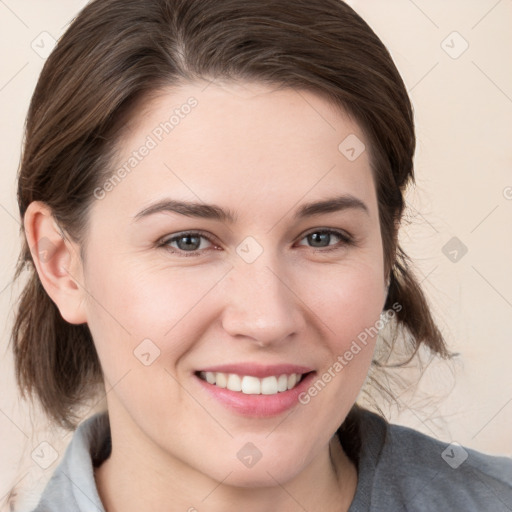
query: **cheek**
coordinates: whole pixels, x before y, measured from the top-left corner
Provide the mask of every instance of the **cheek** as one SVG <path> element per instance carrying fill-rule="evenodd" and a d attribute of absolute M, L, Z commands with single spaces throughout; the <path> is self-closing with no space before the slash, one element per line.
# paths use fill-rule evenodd
<path fill-rule="evenodd" d="M 379 329 L 381 325 L 380 317 L 385 301 L 385 294 L 382 270 L 378 265 L 361 262 L 357 262 L 339 269 L 335 277 L 331 271 L 330 276 L 317 275 L 315 280 L 317 293 L 309 297 L 309 301 L 314 300 L 314 310 L 320 312 L 319 316 L 324 329 L 325 352 L 321 367 L 308 389 L 298 398 L 303 407 L 302 411 L 312 430 L 332 433 L 338 428 L 359 394 L 370 368 Z"/>
<path fill-rule="evenodd" d="M 318 311 L 324 327 L 325 356 L 322 361 L 322 368 L 318 373 L 316 380 L 303 397 L 303 403 L 314 409 L 319 426 L 323 423 L 329 423 L 334 428 L 339 424 L 358 395 L 367 376 L 381 324 L 380 317 L 386 298 L 384 289 L 382 268 L 372 260 L 353 261 L 340 267 L 335 273 L 331 271 L 324 276 L 318 274 L 314 280 L 317 292 L 309 300 L 315 299 L 314 311 Z"/>
<path fill-rule="evenodd" d="M 383 281 L 383 272 L 380 266 L 363 262 L 351 262 L 341 266 L 337 270 L 330 269 L 324 273 L 318 273 L 308 279 L 304 286 L 304 294 L 309 288 L 309 292 L 305 297 L 305 301 L 313 311 L 317 312 L 324 324 L 328 337 L 334 344 L 337 339 L 340 350 L 351 339 L 355 337 L 378 320 L 383 308 L 386 296 Z"/>
<path fill-rule="evenodd" d="M 117 367 L 122 365 L 132 367 L 135 353 L 139 346 L 152 348 L 153 352 L 163 354 L 170 366 L 189 349 L 211 319 L 212 311 L 204 308 L 205 298 L 220 280 L 227 269 L 211 268 L 206 271 L 198 267 L 173 267 L 162 268 L 162 264 L 152 265 L 142 262 L 117 258 L 108 258 L 116 264 L 108 263 L 104 256 L 91 261 L 86 280 L 86 287 L 88 291 L 88 321 L 102 364 Z"/>
<path fill-rule="evenodd" d="M 222 264 L 171 266 L 161 262 L 149 264 L 142 259 L 126 258 L 98 253 L 91 262 L 86 278 L 89 301 L 88 322 L 94 338 L 99 343 L 98 351 L 109 349 L 117 359 L 124 351 L 130 354 L 145 339 L 151 339 L 161 350 L 178 358 L 219 313 L 221 308 L 229 303 L 229 291 L 221 282 L 230 267 Z M 330 342 L 332 350 L 343 351 L 351 340 L 377 321 L 385 300 L 383 284 L 383 269 L 376 263 L 380 258 L 367 255 L 363 258 L 350 258 L 339 264 L 326 263 L 313 266 L 291 268 L 286 280 L 293 292 L 289 297 L 306 314 L 311 313 L 311 323 L 325 328 L 324 334 Z M 216 296 L 213 304 L 210 299 L 209 294 Z M 127 340 L 131 350 L 126 350 Z"/>

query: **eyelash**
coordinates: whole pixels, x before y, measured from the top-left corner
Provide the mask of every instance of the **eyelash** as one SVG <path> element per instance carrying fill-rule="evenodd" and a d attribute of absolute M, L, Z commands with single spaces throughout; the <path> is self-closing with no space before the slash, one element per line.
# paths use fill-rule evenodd
<path fill-rule="evenodd" d="M 212 245 L 216 245 L 207 233 L 200 231 L 190 231 L 177 234 L 170 238 L 162 238 L 157 243 L 157 247 L 162 248 L 174 254 L 178 254 L 185 257 L 194 257 L 201 256 L 201 251 L 207 250 L 209 249 L 196 249 L 192 251 L 186 251 L 179 249 L 171 248 L 169 244 L 187 236 L 206 238 Z M 300 241 L 313 234 L 327 234 L 337 236 L 341 241 L 334 246 L 329 246 L 322 248 L 310 247 L 316 252 L 322 252 L 322 253 L 340 250 L 346 246 L 355 245 L 354 239 L 349 235 L 341 231 L 327 228 L 325 229 L 317 229 L 310 231 L 303 235 Z"/>

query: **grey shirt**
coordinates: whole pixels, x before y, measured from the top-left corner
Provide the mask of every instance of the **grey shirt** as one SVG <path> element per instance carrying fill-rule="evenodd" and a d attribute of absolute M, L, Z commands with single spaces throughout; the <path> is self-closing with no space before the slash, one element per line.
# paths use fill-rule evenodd
<path fill-rule="evenodd" d="M 355 406 L 337 433 L 345 450 L 358 466 L 358 482 L 355 496 L 348 512 L 433 512 L 446 511 L 483 512 L 512 512 L 512 458 L 491 456 L 454 444 L 445 443 L 409 428 L 388 423 L 385 419 L 367 410 Z M 95 415 L 81 424 L 75 432 L 62 460 L 47 485 L 35 512 L 105 512 L 98 494 L 94 478 L 94 468 L 109 456 L 111 448 L 109 422 L 107 413 Z"/>

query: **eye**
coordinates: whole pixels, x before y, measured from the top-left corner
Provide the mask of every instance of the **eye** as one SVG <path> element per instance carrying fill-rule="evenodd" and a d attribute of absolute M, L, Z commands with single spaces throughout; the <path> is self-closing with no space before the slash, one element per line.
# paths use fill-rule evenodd
<path fill-rule="evenodd" d="M 352 238 L 347 234 L 341 231 L 329 229 L 317 229 L 306 234 L 302 240 L 307 239 L 308 242 L 312 244 L 311 247 L 316 248 L 327 248 L 327 251 L 339 249 L 345 246 L 353 244 Z M 339 241 L 333 245 L 331 243 L 333 239 Z"/>
<path fill-rule="evenodd" d="M 190 256 L 201 256 L 201 252 L 210 249 L 218 249 L 218 246 L 213 243 L 209 236 L 201 232 L 182 232 L 169 237 L 164 238 L 157 242 L 157 246 L 166 249 L 172 253 L 187 257 Z M 333 250 L 337 250 L 354 243 L 351 236 L 339 230 L 327 229 L 317 229 L 305 235 L 301 240 L 307 240 L 313 249 L 324 249 L 320 252 L 327 252 Z M 332 244 L 333 239 L 335 243 Z"/>
<path fill-rule="evenodd" d="M 174 253 L 182 253 L 183 256 L 198 256 L 200 255 L 199 251 L 208 249 L 208 244 L 216 247 L 210 239 L 210 238 L 205 235 L 201 232 L 183 232 L 169 238 L 165 238 L 158 242 L 158 247 L 162 247 L 169 250 Z M 202 242 L 206 240 L 206 244 Z"/>

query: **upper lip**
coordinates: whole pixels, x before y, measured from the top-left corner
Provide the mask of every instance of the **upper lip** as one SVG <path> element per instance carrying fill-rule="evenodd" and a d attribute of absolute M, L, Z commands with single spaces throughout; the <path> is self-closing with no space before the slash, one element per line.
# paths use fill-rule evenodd
<path fill-rule="evenodd" d="M 206 368 L 202 368 L 197 371 L 204 372 L 217 372 L 253 376 L 258 378 L 262 378 L 270 376 L 278 376 L 284 374 L 290 375 L 294 373 L 301 374 L 312 372 L 314 368 L 292 364 L 287 364 L 265 365 L 249 362 L 241 362 L 243 363 L 231 364 L 227 364 L 211 366 Z"/>

